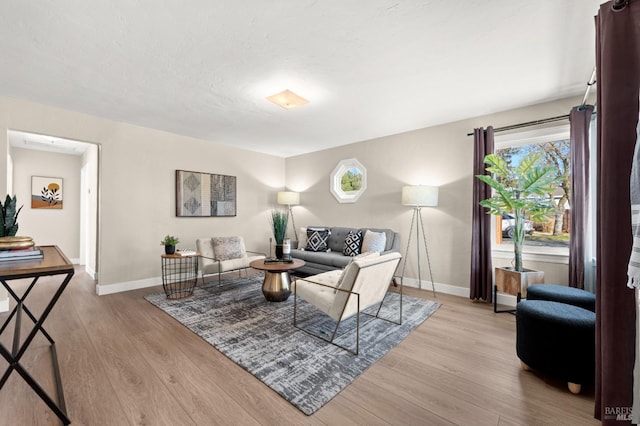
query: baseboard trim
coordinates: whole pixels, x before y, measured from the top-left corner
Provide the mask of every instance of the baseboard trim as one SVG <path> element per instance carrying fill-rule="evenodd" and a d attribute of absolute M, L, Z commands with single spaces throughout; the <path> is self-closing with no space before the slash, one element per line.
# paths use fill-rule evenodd
<path fill-rule="evenodd" d="M 97 275 L 95 271 L 87 265 L 85 265 L 85 271 L 93 280 L 97 280 Z"/>
<path fill-rule="evenodd" d="M 100 296 L 144 288 L 162 285 L 162 281 L 161 277 L 155 277 L 146 279 L 106 285 L 96 284 L 96 294 Z M 465 298 L 469 298 L 469 288 L 434 282 L 434 285 L 436 293 L 441 293 Z M 508 294 L 498 294 L 498 304 L 512 307 L 516 307 L 516 297 Z M 411 278 L 403 278 L 403 285 L 414 288 L 419 288 L 419 280 Z M 422 290 L 432 291 L 431 282 L 426 281 L 422 281 Z M 8 299 L 7 302 L 7 311 L 8 309 Z"/>
<path fill-rule="evenodd" d="M 448 294 L 461 297 L 469 297 L 469 289 L 464 287 L 455 286 L 436 282 L 435 281 L 433 286 L 435 289 L 436 293 L 441 293 Z M 412 278 L 406 278 L 406 276 L 403 280 L 403 285 L 414 288 L 419 288 L 419 280 Z M 421 289 L 427 291 L 432 291 L 432 285 L 430 281 L 422 280 L 422 284 Z"/>
<path fill-rule="evenodd" d="M 106 285 L 96 284 L 96 294 L 100 296 L 105 295 L 122 292 L 155 286 L 162 285 L 162 281 L 161 277 L 155 277 L 146 279 L 112 284 Z"/>
<path fill-rule="evenodd" d="M 469 298 L 469 288 L 434 282 L 434 285 L 436 293 L 441 293 L 465 298 Z M 517 298 L 511 295 L 498 293 L 497 302 L 498 304 L 512 307 L 516 307 Z M 403 284 L 409 287 L 415 288 L 419 288 L 419 282 L 417 279 L 409 278 L 403 278 Z M 423 280 L 421 290 L 430 291 L 432 290 L 431 282 Z"/>

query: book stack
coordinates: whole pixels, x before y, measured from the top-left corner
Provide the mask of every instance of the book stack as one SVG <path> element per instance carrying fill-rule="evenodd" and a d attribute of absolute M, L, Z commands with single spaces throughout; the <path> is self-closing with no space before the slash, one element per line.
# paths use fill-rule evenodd
<path fill-rule="evenodd" d="M 30 237 L 12 236 L 10 237 L 0 237 L 0 262 L 16 261 L 35 260 L 43 258 L 43 254 L 41 249 L 35 246 L 35 244 Z"/>

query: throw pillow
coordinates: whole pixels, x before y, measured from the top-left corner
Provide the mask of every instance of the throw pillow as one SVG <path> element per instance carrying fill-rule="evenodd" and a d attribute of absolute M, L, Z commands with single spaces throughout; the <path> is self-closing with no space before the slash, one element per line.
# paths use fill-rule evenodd
<path fill-rule="evenodd" d="M 328 251 L 328 239 L 330 234 L 330 230 L 326 228 L 307 228 L 307 244 L 305 250 L 315 252 Z"/>
<path fill-rule="evenodd" d="M 215 258 L 222 261 L 223 260 L 235 259 L 244 257 L 245 253 L 241 237 L 233 236 L 235 237 L 213 237 L 212 240 L 213 249 Z"/>
<path fill-rule="evenodd" d="M 304 250 L 307 244 L 307 228 L 305 227 L 301 227 L 300 230 L 300 235 L 297 248 L 301 250 Z"/>
<path fill-rule="evenodd" d="M 343 254 L 347 256 L 356 256 L 361 253 L 362 237 L 362 232 L 359 230 L 355 231 L 351 230 L 347 236 L 344 245 Z"/>
<path fill-rule="evenodd" d="M 361 251 L 363 252 L 372 251 L 382 252 L 385 250 L 386 240 L 386 234 L 383 232 L 379 233 L 368 230 L 367 229 L 364 235 Z"/>

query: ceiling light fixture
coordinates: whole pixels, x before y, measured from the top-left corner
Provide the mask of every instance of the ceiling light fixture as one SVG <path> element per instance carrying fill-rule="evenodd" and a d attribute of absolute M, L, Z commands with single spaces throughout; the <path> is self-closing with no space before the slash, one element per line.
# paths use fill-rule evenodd
<path fill-rule="evenodd" d="M 266 99 L 280 106 L 285 109 L 290 109 L 307 104 L 309 101 L 289 90 L 287 88 L 286 90 L 268 97 Z"/>

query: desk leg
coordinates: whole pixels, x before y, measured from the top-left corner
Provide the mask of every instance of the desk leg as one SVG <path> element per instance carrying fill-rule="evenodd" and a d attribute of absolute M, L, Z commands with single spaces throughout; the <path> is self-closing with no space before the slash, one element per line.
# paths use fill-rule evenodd
<path fill-rule="evenodd" d="M 67 425 L 71 423 L 66 413 L 66 407 L 55 342 L 45 330 L 43 324 L 73 276 L 73 271 L 66 276 L 39 318 L 35 317 L 24 304 L 24 300 L 30 292 L 37 281 L 38 277 L 34 278 L 31 284 L 22 296 L 18 297 L 4 280 L 0 281 L 17 303 L 16 307 L 10 316 L 16 315 L 15 329 L 13 343 L 13 353 L 9 352 L 7 348 L 0 343 L 0 353 L 8 362 L 9 366 L 0 380 L 0 390 L 4 386 L 11 373 L 15 370 L 58 417 L 63 424 Z M 39 330 L 50 343 L 51 353 L 58 399 L 58 405 L 25 369 L 19 362 Z M 19 345 L 19 338 L 22 312 L 25 312 L 35 324 L 23 343 Z M 4 323 L 0 332 L 4 330 L 8 322 Z"/>

